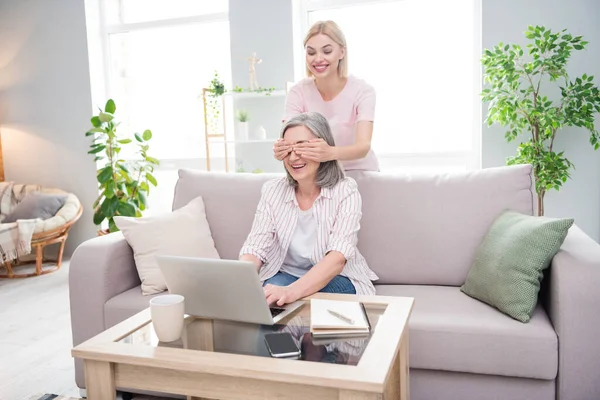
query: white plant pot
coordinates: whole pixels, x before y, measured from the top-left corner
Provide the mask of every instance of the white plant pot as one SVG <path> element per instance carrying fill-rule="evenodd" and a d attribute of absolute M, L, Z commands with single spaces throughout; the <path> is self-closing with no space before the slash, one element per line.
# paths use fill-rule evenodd
<path fill-rule="evenodd" d="M 266 138 L 266 131 L 263 126 L 260 126 L 252 133 L 251 138 L 253 140 L 265 140 Z"/>
<path fill-rule="evenodd" d="M 248 139 L 248 122 L 242 122 L 238 121 L 237 124 L 235 131 L 235 140 L 238 141 L 247 141 Z"/>

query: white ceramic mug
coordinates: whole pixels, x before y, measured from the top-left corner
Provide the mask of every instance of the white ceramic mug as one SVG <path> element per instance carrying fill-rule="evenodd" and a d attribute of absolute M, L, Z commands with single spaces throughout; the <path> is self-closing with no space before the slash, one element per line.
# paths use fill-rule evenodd
<path fill-rule="evenodd" d="M 184 323 L 184 297 L 180 295 L 170 294 L 165 294 L 153 298 L 149 301 L 153 326 L 158 339 L 162 342 L 172 342 L 178 340 L 182 334 Z"/>

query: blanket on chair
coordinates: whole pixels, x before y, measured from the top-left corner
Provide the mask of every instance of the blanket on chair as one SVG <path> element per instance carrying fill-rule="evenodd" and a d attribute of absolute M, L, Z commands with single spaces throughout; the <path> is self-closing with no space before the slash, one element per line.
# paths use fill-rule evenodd
<path fill-rule="evenodd" d="M 31 241 L 38 219 L 17 220 L 15 223 L 1 223 L 5 218 L 26 195 L 33 191 L 39 190 L 39 186 L 35 185 L 15 185 L 14 182 L 0 182 L 0 264 L 6 262 L 16 260 L 19 256 L 28 255 L 31 251 Z"/>

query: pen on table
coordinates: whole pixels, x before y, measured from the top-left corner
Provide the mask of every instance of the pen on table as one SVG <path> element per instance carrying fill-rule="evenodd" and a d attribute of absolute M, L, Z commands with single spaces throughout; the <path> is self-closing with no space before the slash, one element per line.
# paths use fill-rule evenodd
<path fill-rule="evenodd" d="M 328 309 L 327 311 L 331 314 L 344 321 L 348 323 L 353 325 L 354 323 L 354 321 L 348 317 L 341 314 L 335 311 L 331 310 Z"/>

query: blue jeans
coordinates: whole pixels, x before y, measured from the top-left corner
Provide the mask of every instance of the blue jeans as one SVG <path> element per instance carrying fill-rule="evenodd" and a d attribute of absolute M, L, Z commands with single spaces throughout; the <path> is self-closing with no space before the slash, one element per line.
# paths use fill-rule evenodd
<path fill-rule="evenodd" d="M 323 288 L 319 292 L 350 294 L 356 294 L 356 290 L 354 286 L 348 278 L 340 275 L 337 275 Z M 287 286 L 299 279 L 299 278 L 284 272 L 279 272 L 272 277 L 264 281 L 263 285 L 270 284 L 278 286 Z"/>

